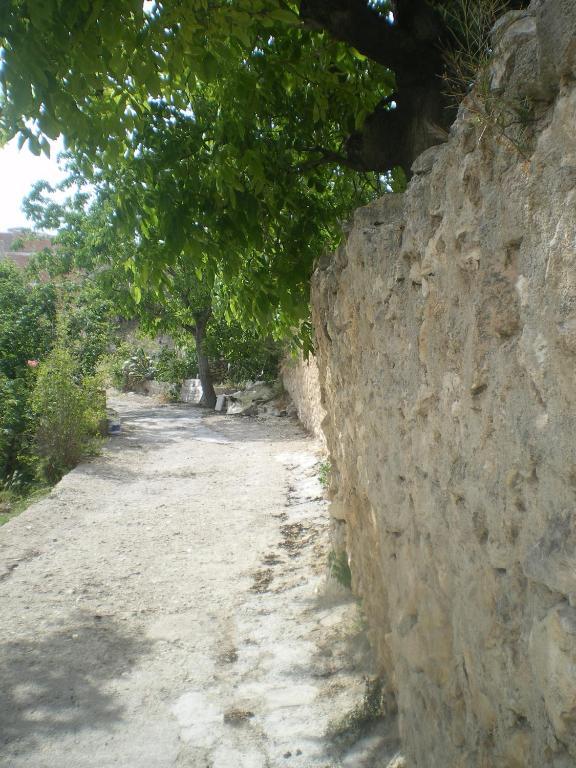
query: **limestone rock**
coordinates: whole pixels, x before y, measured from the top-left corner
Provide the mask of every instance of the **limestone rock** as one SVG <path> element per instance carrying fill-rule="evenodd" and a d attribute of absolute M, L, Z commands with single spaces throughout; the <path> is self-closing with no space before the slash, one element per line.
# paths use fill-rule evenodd
<path fill-rule="evenodd" d="M 256 415 L 259 406 L 272 400 L 275 395 L 273 388 L 264 382 L 255 382 L 246 389 L 235 392 L 227 396 L 228 407 L 227 410 L 228 414 L 243 415 Z"/>
<path fill-rule="evenodd" d="M 220 412 L 221 412 L 225 409 L 227 396 L 225 395 L 227 394 L 218 394 L 217 397 L 215 407 L 215 411 Z"/>
<path fill-rule="evenodd" d="M 389 195 L 357 211 L 346 241 L 332 258 L 322 260 L 313 278 L 312 302 L 326 437 L 332 465 L 333 525 L 339 548 L 347 547 L 355 592 L 361 595 L 372 638 L 391 695 L 396 698 L 408 763 L 415 768 L 496 766 L 500 768 L 576 767 L 576 530 L 573 511 L 576 488 L 576 390 L 575 383 L 576 317 L 576 3 L 571 0 L 537 0 L 525 11 L 508 16 L 495 31 L 494 90 L 512 104 L 528 101 L 535 115 L 530 142 L 519 148 L 496 131 L 480 130 L 464 106 L 446 144 L 416 161 L 415 174 L 405 195 Z"/>
<path fill-rule="evenodd" d="M 576 522 L 571 513 L 567 513 L 565 517 L 559 517 L 551 520 L 545 533 L 529 551 L 523 563 L 524 574 L 530 579 L 545 585 L 551 591 L 566 595 L 572 603 L 576 605 Z"/>
<path fill-rule="evenodd" d="M 184 381 L 181 388 L 180 399 L 183 402 L 198 404 L 202 398 L 203 392 L 200 380 L 196 378 L 194 379 L 189 379 Z"/>
<path fill-rule="evenodd" d="M 283 385 L 290 397 L 295 408 L 296 414 L 303 426 L 323 443 L 325 442 L 322 425 L 326 412 L 321 402 L 318 367 L 315 359 L 311 354 L 306 360 L 300 353 L 297 357 L 286 357 L 281 363 L 281 376 Z"/>

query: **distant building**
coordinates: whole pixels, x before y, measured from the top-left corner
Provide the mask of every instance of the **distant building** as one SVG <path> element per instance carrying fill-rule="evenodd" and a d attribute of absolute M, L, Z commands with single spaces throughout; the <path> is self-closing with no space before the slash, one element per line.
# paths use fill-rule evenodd
<path fill-rule="evenodd" d="M 12 228 L 5 232 L 0 232 L 0 261 L 5 260 L 11 260 L 18 266 L 23 268 L 27 266 L 32 256 L 47 248 L 50 248 L 52 244 L 52 238 L 44 233 L 34 233 L 29 230 L 22 228 Z"/>

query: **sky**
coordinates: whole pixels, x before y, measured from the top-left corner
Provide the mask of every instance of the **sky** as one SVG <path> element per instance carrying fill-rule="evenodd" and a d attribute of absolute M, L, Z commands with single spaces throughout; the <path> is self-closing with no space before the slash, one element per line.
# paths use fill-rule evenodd
<path fill-rule="evenodd" d="M 18 151 L 16 139 L 14 139 L 0 150 L 0 232 L 16 227 L 32 227 L 32 223 L 27 220 L 21 210 L 21 204 L 23 199 L 30 191 L 33 184 L 41 179 L 54 184 L 63 179 L 65 175 L 58 167 L 56 157 L 61 148 L 61 142 L 53 142 L 50 160 L 44 155 L 36 157 L 25 146 Z"/>

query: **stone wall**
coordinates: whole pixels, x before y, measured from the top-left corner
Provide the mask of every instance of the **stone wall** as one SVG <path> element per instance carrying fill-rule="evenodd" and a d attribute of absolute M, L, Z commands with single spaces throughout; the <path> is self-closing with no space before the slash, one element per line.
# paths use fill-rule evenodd
<path fill-rule="evenodd" d="M 415 175 L 405 195 L 390 195 L 357 212 L 346 243 L 319 267 L 313 279 L 313 308 L 323 400 L 329 412 L 324 424 L 334 472 L 332 514 L 344 527 L 355 589 L 361 596 L 390 695 L 399 709 L 401 731 L 411 768 L 573 768 L 576 764 L 576 238 L 576 6 L 573 0 L 543 0 L 502 20 L 497 33 L 491 86 L 504 103 L 530 105 L 534 122 L 526 121 L 516 144 L 463 108 L 447 143 L 428 151 L 414 164 Z"/>
<path fill-rule="evenodd" d="M 318 366 L 316 360 L 311 354 L 306 361 L 301 354 L 297 357 L 286 357 L 281 366 L 281 376 L 283 384 L 295 405 L 299 420 L 307 430 L 325 444 L 325 439 L 322 426 L 326 413 L 321 401 Z"/>

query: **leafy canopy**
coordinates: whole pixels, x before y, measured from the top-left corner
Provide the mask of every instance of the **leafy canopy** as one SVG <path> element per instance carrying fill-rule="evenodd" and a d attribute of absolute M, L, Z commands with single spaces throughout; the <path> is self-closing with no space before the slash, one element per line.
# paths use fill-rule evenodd
<path fill-rule="evenodd" d="M 280 0 L 198 0 L 169 3 L 99 0 L 65 3 L 60 0 L 11 0 L 0 9 L 1 114 L 0 129 L 5 140 L 17 133 L 33 152 L 49 151 L 48 140 L 64 133 L 75 177 L 89 181 L 110 217 L 105 225 L 136 244 L 131 260 L 136 301 L 144 285 L 158 286 L 166 279 L 167 267 L 182 259 L 205 281 L 220 280 L 228 295 L 228 313 L 282 334 L 306 317 L 309 279 L 314 259 L 340 239 L 340 222 L 358 205 L 383 188 L 376 174 L 360 174 L 347 166 L 345 140 L 393 89 L 391 72 L 365 59 L 353 49 L 300 25 L 297 4 Z"/>
<path fill-rule="evenodd" d="M 169 334 L 182 350 L 175 356 L 176 368 L 186 371 L 180 378 L 190 377 L 198 371 L 196 348 L 196 327 L 199 320 L 204 326 L 206 351 L 213 374 L 237 381 L 254 378 L 263 372 L 273 378 L 280 347 L 268 338 L 262 338 L 254 324 L 243 326 L 232 318 L 228 309 L 228 294 L 220 279 L 209 282 L 188 266 L 185 259 L 177 258 L 166 268 L 163 283 L 157 287 L 149 283 L 140 287 L 135 284 L 133 263 L 138 260 L 138 250 L 134 240 L 120 239 L 109 225 L 110 207 L 79 193 L 63 202 L 55 202 L 49 184 L 38 183 L 25 201 L 24 208 L 39 228 L 58 229 L 52 248 L 35 257 L 35 269 L 47 273 L 59 283 L 66 306 L 65 324 L 69 346 L 75 351 L 83 372 L 93 372 L 95 364 L 113 342 L 114 318 L 121 314 L 124 320 L 137 320 L 140 331 L 155 339 L 160 334 Z M 130 298 L 136 293 L 138 304 Z"/>

